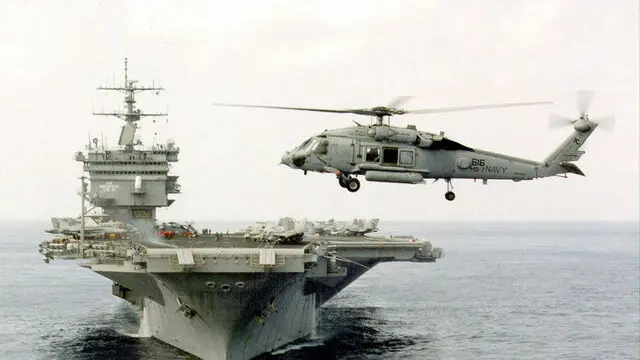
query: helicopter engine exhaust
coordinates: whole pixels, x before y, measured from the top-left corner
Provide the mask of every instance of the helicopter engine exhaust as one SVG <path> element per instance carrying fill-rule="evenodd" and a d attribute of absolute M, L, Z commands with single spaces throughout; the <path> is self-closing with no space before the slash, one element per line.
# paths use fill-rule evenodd
<path fill-rule="evenodd" d="M 423 183 L 424 179 L 422 175 L 417 173 L 402 173 L 398 172 L 382 171 L 371 170 L 365 172 L 365 179 L 369 181 L 376 182 L 404 183 L 413 184 Z"/>
<path fill-rule="evenodd" d="M 429 148 L 432 144 L 433 146 L 433 140 L 429 139 L 425 139 L 419 136 L 418 136 L 413 144 L 414 145 L 421 148 Z"/>

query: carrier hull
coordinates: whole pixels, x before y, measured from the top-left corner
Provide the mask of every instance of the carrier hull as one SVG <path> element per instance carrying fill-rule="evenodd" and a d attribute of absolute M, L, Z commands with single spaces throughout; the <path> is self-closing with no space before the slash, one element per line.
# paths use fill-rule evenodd
<path fill-rule="evenodd" d="M 191 248 L 187 249 L 195 260 L 188 265 L 176 254 L 187 248 L 170 249 L 148 249 L 147 254 L 114 261 L 95 261 L 84 266 L 113 281 L 113 294 L 139 307 L 141 311 L 140 332 L 148 335 L 200 358 L 208 360 L 249 360 L 310 336 L 315 329 L 317 309 L 379 262 L 394 261 L 434 261 L 436 258 L 420 256 L 426 243 L 383 240 L 365 237 L 354 237 L 349 241 L 342 237 L 330 242 L 325 239 L 292 247 L 271 248 L 276 264 L 261 265 L 255 253 L 261 248 Z M 313 250 L 315 244 L 325 244 Z"/>

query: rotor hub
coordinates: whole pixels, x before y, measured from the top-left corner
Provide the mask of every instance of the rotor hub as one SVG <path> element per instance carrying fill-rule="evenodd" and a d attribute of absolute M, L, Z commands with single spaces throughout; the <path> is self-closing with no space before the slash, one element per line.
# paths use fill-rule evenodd
<path fill-rule="evenodd" d="M 580 117 L 580 119 L 574 123 L 574 129 L 579 132 L 586 132 L 591 130 L 592 126 L 591 122 L 589 122 L 587 118 Z"/>
<path fill-rule="evenodd" d="M 370 111 L 379 117 L 384 116 L 386 116 L 401 115 L 406 113 L 406 111 L 401 109 L 391 108 L 383 106 L 378 106 L 380 107 L 375 107 L 370 109 Z"/>

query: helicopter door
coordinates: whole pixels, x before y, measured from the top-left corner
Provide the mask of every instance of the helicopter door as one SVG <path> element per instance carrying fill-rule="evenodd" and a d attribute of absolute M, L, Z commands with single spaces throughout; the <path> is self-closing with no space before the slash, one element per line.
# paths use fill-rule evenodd
<path fill-rule="evenodd" d="M 353 140 L 352 140 L 351 144 L 352 150 L 352 154 L 351 165 L 355 165 L 357 161 L 356 160 L 357 158 L 361 158 L 360 148 L 359 143 L 359 141 Z"/>

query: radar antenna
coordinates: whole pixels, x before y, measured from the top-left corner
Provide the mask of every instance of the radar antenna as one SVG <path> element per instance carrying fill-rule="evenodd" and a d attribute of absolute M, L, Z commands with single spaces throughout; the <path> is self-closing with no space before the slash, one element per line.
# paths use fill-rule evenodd
<path fill-rule="evenodd" d="M 125 94 L 124 98 L 125 108 L 124 112 L 115 110 L 111 112 L 93 112 L 93 115 L 112 116 L 118 117 L 126 122 L 122 129 L 119 144 L 125 146 L 129 151 L 133 149 L 135 133 L 137 126 L 136 122 L 146 116 L 167 116 L 167 113 L 142 113 L 140 109 L 136 109 L 135 93 L 145 91 L 154 91 L 159 92 L 165 88 L 153 86 L 149 87 L 141 86 L 136 86 L 137 80 L 129 80 L 128 75 L 128 59 L 124 58 L 124 86 L 120 87 L 115 86 L 111 87 L 107 86 L 103 86 L 96 88 L 99 90 L 113 90 L 121 92 Z"/>

